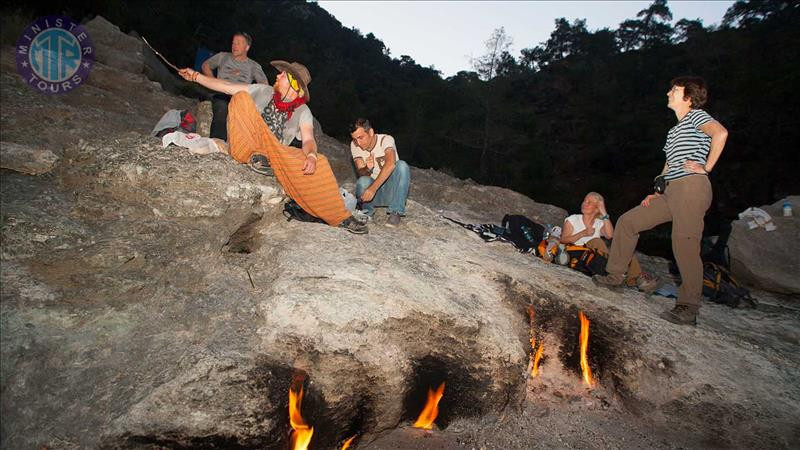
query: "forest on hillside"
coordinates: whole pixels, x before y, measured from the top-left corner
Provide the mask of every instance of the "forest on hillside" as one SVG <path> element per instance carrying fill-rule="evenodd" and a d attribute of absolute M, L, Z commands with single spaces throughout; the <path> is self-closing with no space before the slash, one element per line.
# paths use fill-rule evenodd
<path fill-rule="evenodd" d="M 358 116 L 368 116 L 379 131 L 394 134 L 401 156 L 414 166 L 441 170 L 461 178 L 512 188 L 539 201 L 577 211 L 583 195 L 591 189 L 603 193 L 614 217 L 636 204 L 651 190 L 651 180 L 660 170 L 664 161 L 663 146 L 667 130 L 675 123 L 675 115 L 665 106 L 669 80 L 678 75 L 701 75 L 708 81 L 710 94 L 706 110 L 730 130 L 727 147 L 712 176 L 715 198 L 708 218 L 707 234 L 749 206 L 770 203 L 788 194 L 799 194 L 797 146 L 800 136 L 800 63 L 800 1 L 740 0 L 731 5 L 719 27 L 706 27 L 700 20 L 673 18 L 667 0 L 657 0 L 615 29 L 588 30 L 585 20 L 557 19 L 547 42 L 531 43 L 515 56 L 508 52 L 510 38 L 501 27 L 486 39 L 486 53 L 474 61 L 472 69 L 444 79 L 436 69 L 419 66 L 408 54 L 397 57 L 374 35 L 345 27 L 316 3 L 291 1 L 208 1 L 143 2 L 127 0 L 53 1 L 34 0 L 22 6 L 3 5 L 3 12 L 28 19 L 61 12 L 83 21 L 99 13 L 127 32 L 136 30 L 179 65 L 192 66 L 198 47 L 229 51 L 232 32 L 245 30 L 255 38 L 249 56 L 263 64 L 271 81 L 275 79 L 267 61 L 278 59 L 303 62 L 311 71 L 312 109 L 327 134 L 348 142 L 347 124 Z"/>

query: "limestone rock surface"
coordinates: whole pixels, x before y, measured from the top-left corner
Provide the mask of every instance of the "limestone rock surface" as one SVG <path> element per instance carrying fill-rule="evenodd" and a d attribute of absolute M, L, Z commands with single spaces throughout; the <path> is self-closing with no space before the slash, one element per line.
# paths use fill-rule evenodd
<path fill-rule="evenodd" d="M 8 142 L 0 142 L 0 168 L 13 170 L 17 172 L 33 175 L 37 175 L 48 172 L 53 169 L 58 160 L 58 156 L 50 150 L 39 148 L 35 148 Z"/>

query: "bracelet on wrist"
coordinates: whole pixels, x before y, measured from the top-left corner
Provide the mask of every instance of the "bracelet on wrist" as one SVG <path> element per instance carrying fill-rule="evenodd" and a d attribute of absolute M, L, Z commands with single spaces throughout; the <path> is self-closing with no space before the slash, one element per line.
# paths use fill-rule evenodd
<path fill-rule="evenodd" d="M 317 158 L 317 154 L 315 152 L 311 152 L 306 155 L 308 157 L 312 157 L 316 162 Z"/>
<path fill-rule="evenodd" d="M 607 220 L 611 217 L 607 214 L 603 215 L 600 219 L 601 220 Z"/>

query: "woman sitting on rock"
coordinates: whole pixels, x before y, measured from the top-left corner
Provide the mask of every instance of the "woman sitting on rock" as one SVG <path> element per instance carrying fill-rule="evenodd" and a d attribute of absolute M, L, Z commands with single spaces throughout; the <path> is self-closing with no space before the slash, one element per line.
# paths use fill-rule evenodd
<path fill-rule="evenodd" d="M 186 80 L 198 83 L 212 90 L 231 95 L 227 124 L 230 156 L 242 163 L 249 163 L 255 171 L 265 174 L 273 173 L 288 195 L 310 214 L 321 219 L 330 225 L 344 228 L 356 234 L 368 233 L 367 226 L 354 218 L 346 208 L 338 189 L 337 181 L 325 156 L 318 154 L 313 129 L 313 117 L 307 103 L 310 97 L 308 88 L 311 78 L 307 68 L 298 62 L 278 61 L 270 62 L 279 72 L 274 85 L 234 83 L 208 76 L 188 68 L 180 70 L 180 75 Z M 302 149 L 288 146 L 296 138 L 302 142 Z"/>
<path fill-rule="evenodd" d="M 590 192 L 585 197 L 581 205 L 581 213 L 568 216 L 563 224 L 561 236 L 561 243 L 587 247 L 605 255 L 609 253 L 608 247 L 602 238 L 613 239 L 614 227 L 606 210 L 603 196 L 596 192 Z M 658 284 L 657 280 L 642 271 L 637 258 L 633 256 L 629 265 L 625 281 L 627 286 L 636 287 L 645 292 L 650 293 L 657 289 Z"/>

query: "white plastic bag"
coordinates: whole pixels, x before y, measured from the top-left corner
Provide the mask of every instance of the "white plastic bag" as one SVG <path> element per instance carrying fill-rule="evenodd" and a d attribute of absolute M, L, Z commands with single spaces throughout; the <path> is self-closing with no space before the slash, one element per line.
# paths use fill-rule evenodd
<path fill-rule="evenodd" d="M 221 151 L 213 139 L 203 137 L 196 133 L 185 133 L 178 131 L 177 131 L 163 135 L 162 142 L 163 149 L 167 147 L 171 144 L 187 148 L 192 154 L 205 154 L 216 153 Z"/>
<path fill-rule="evenodd" d="M 357 200 L 355 196 L 345 189 L 340 186 L 339 191 L 344 201 L 346 209 L 352 213 L 353 213 L 356 208 L 357 204 Z"/>
<path fill-rule="evenodd" d="M 751 207 L 739 214 L 739 220 L 747 220 L 748 226 L 751 230 L 762 226 L 766 231 L 773 231 L 777 228 L 773 223 L 770 215 L 761 208 Z"/>

